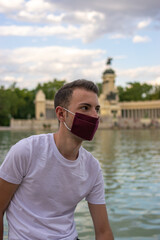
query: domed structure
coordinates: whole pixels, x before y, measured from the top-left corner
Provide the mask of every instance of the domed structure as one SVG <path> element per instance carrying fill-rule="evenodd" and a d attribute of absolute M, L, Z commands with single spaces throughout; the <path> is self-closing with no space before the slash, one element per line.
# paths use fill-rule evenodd
<path fill-rule="evenodd" d="M 111 101 L 116 101 L 116 102 L 118 101 L 118 97 L 117 90 L 115 86 L 115 79 L 116 75 L 114 70 L 108 66 L 112 65 L 111 64 L 112 58 L 108 58 L 106 63 L 107 67 L 105 71 L 104 71 L 102 76 L 103 82 L 103 94 L 106 100 Z"/>
<path fill-rule="evenodd" d="M 108 66 L 111 65 L 112 58 L 108 58 L 106 63 L 107 67 L 105 71 L 103 72 L 102 77 L 103 81 L 102 84 L 102 93 L 100 96 L 101 114 L 103 116 L 111 116 L 113 117 L 120 116 L 120 111 L 118 102 L 119 102 L 117 89 L 115 85 L 115 79 L 116 75 L 114 70 Z"/>
<path fill-rule="evenodd" d="M 109 68 L 107 68 L 103 73 L 103 75 L 108 74 L 115 74 L 115 71 L 113 69 Z"/>

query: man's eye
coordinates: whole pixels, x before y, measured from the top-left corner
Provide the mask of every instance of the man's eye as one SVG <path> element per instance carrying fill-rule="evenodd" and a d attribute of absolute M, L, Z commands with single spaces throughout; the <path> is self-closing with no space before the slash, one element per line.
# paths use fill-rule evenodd
<path fill-rule="evenodd" d="M 88 110 L 88 106 L 83 106 L 82 109 L 84 110 Z"/>
<path fill-rule="evenodd" d="M 96 108 L 96 112 L 99 113 L 100 113 L 100 108 Z"/>

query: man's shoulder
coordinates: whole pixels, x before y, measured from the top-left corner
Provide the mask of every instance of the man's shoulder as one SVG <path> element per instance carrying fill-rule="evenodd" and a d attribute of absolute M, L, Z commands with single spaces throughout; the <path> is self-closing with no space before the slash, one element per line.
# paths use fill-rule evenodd
<path fill-rule="evenodd" d="M 32 135 L 28 137 L 24 138 L 20 140 L 14 145 L 13 144 L 12 148 L 17 149 L 21 149 L 23 152 L 23 149 L 27 149 L 31 148 L 36 147 L 36 144 L 39 148 L 41 146 L 45 146 L 50 141 L 51 141 L 52 134 L 50 133 L 48 134 L 44 134 Z"/>
<path fill-rule="evenodd" d="M 89 163 L 91 163 L 93 165 L 94 164 L 95 165 L 99 165 L 99 162 L 95 156 L 90 152 L 83 147 L 81 147 L 81 153 L 83 157 L 83 159 Z"/>
<path fill-rule="evenodd" d="M 36 142 L 34 143 L 38 142 L 43 141 L 41 142 L 45 143 L 45 141 L 50 141 L 52 136 L 54 135 L 52 133 L 48 133 L 46 134 L 42 134 L 32 135 L 28 137 L 24 138 L 18 142 L 23 142 L 27 141 L 28 143 L 31 142 Z"/>
<path fill-rule="evenodd" d="M 42 139 L 46 139 L 54 135 L 52 134 L 54 133 L 45 133 L 41 134 L 38 134 L 32 135 L 26 138 L 23 139 L 33 140 L 31 139 L 35 140 L 38 139 L 36 140 Z"/>

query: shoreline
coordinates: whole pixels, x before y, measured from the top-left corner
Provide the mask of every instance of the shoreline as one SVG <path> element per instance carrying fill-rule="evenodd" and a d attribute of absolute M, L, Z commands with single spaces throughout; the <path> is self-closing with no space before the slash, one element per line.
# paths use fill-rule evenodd
<path fill-rule="evenodd" d="M 12 130 L 14 129 L 9 126 L 0 126 L 0 131 L 11 130 Z"/>
<path fill-rule="evenodd" d="M 150 129 L 160 129 L 160 126 L 144 126 L 146 127 L 142 126 L 134 127 L 128 126 L 124 127 L 116 126 L 110 126 L 110 127 L 102 125 L 99 125 L 98 130 L 136 130 L 145 129 L 143 130 Z M 32 131 L 36 130 L 45 131 L 55 131 L 58 129 L 56 128 L 34 128 L 18 127 L 2 126 L 0 126 L 0 132 L 7 131 Z"/>

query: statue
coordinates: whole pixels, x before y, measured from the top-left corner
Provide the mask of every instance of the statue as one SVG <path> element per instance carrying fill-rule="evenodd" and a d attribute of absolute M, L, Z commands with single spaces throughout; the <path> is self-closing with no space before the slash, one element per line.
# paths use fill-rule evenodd
<path fill-rule="evenodd" d="M 111 65 L 111 63 L 113 59 L 114 58 L 108 57 L 106 64 L 109 65 Z"/>
<path fill-rule="evenodd" d="M 116 100 L 116 96 L 117 94 L 116 93 L 111 91 L 106 97 L 106 98 L 108 101 L 115 100 Z"/>

